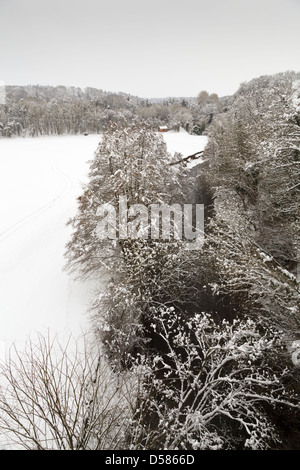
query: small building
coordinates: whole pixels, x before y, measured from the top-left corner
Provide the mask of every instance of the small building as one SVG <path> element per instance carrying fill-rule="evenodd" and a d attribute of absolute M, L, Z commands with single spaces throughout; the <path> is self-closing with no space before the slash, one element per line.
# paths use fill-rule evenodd
<path fill-rule="evenodd" d="M 159 127 L 158 131 L 161 132 L 167 132 L 168 131 L 168 127 L 166 126 L 159 126 Z"/>

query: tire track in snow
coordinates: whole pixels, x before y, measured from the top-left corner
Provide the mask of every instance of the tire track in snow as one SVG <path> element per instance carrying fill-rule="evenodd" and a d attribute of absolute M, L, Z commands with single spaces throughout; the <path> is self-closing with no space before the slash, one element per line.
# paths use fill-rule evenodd
<path fill-rule="evenodd" d="M 62 192 L 60 193 L 53 199 L 39 208 L 32 212 L 0 233 L 0 243 L 5 240 L 18 230 L 28 223 L 33 220 L 41 214 L 42 214 L 49 209 L 61 199 L 68 194 L 73 186 L 73 181 L 63 172 L 57 167 L 56 163 L 52 163 L 51 170 L 58 175 L 63 177 L 66 183 L 64 188 Z"/>

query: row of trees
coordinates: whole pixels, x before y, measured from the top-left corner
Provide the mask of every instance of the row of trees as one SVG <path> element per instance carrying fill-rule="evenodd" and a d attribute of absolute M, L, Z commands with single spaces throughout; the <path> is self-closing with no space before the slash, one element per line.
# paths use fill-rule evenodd
<path fill-rule="evenodd" d="M 267 77 L 262 77 L 242 86 L 236 95 L 231 109 L 212 124 L 210 131 L 210 140 L 205 152 L 207 163 L 204 176 L 214 188 L 216 202 L 215 206 L 216 214 L 212 227 L 215 240 L 215 251 L 218 255 L 217 261 L 222 278 L 218 290 L 233 293 L 243 297 L 242 307 L 256 309 L 256 301 L 260 315 L 262 311 L 290 331 L 299 330 L 299 286 L 297 282 L 297 255 L 299 239 L 300 197 L 300 172 L 299 159 L 300 155 L 299 96 L 299 77 L 294 72 Z"/>
<path fill-rule="evenodd" d="M 0 105 L 0 135 L 6 137 L 26 135 L 33 136 L 44 135 L 63 134 L 99 133 L 107 130 L 112 122 L 120 126 L 129 125 L 142 121 L 156 129 L 162 124 L 178 130 L 181 126 L 188 131 L 199 134 L 210 124 L 214 116 L 226 108 L 215 94 L 209 96 L 207 92 L 202 92 L 202 99 L 172 99 L 155 101 L 140 99 L 136 97 L 122 93 L 114 94 L 91 88 L 82 89 L 73 87 L 28 86 L 24 87 L 6 86 L 6 103 Z"/>
<path fill-rule="evenodd" d="M 248 159 L 247 120 L 230 125 L 238 115 L 237 108 L 249 100 L 242 87 L 229 111 L 212 124 L 210 140 L 205 152 L 207 160 L 197 181 L 179 165 L 173 165 L 161 138 L 146 129 L 112 130 L 105 134 L 91 165 L 90 182 L 79 202 L 79 212 L 72 221 L 74 232 L 68 248 L 69 267 L 77 269 L 85 276 L 105 271 L 108 280 L 106 290 L 95 296 L 92 312 L 95 333 L 104 344 L 115 371 L 143 369 L 143 376 L 137 408 L 132 419 L 130 448 L 211 449 L 280 447 L 289 434 L 289 427 L 297 426 L 299 415 L 296 374 L 286 345 L 288 335 L 293 335 L 299 323 L 299 288 L 293 273 L 293 259 L 283 259 L 262 244 L 263 222 L 271 223 L 263 217 L 257 229 L 252 228 L 258 211 L 249 192 L 249 201 L 241 188 L 245 180 L 243 162 L 247 157 L 246 173 L 252 167 Z M 129 207 L 131 203 L 159 203 L 189 202 L 191 186 L 198 203 L 209 200 L 213 207 L 206 222 L 205 243 L 201 251 L 187 250 L 183 240 L 127 239 L 109 242 L 99 241 L 95 232 L 99 216 L 97 209 L 103 201 L 117 204 L 120 195 L 126 195 Z M 290 81 L 293 90 L 294 75 L 272 77 L 264 88 L 259 80 L 249 85 L 249 89 L 255 88 L 260 95 L 269 94 L 275 80 Z M 259 133 L 262 125 L 271 127 L 275 114 L 269 119 L 268 104 L 276 105 L 277 93 L 261 111 Z M 269 228 L 274 239 L 278 240 L 279 221 L 274 216 L 274 224 Z M 290 198 L 290 216 L 296 221 L 294 198 Z M 274 127 L 265 137 L 276 136 Z M 253 146 L 252 160 L 259 155 Z M 277 107 L 278 119 L 282 114 L 282 109 Z M 227 123 L 229 130 L 219 130 Z M 267 187 L 261 182 L 261 192 Z M 249 139 L 255 137 L 249 130 Z"/>

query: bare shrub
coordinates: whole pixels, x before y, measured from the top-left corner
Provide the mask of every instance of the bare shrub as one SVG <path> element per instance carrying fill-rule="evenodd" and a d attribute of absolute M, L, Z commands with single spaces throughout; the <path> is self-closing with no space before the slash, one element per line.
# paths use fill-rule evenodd
<path fill-rule="evenodd" d="M 80 343 L 69 338 L 64 343 L 55 336 L 38 334 L 37 340 L 29 339 L 21 353 L 14 345 L 6 361 L 0 365 L 0 427 L 1 439 L 6 448 L 46 450 L 114 449 L 123 448 L 127 425 L 131 414 L 130 404 L 127 398 L 128 390 L 127 378 L 115 375 L 105 361 L 97 347 L 89 348 L 85 337 Z M 131 399 L 134 394 L 131 386 Z"/>

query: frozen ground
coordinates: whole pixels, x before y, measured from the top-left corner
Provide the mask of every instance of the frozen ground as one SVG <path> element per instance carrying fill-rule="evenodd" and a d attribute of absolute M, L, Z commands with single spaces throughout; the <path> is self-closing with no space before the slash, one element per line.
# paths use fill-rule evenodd
<path fill-rule="evenodd" d="M 70 236 L 70 228 L 66 227 L 66 221 L 76 213 L 76 197 L 82 192 L 82 184 L 86 181 L 88 168 L 87 160 L 91 159 L 100 139 L 100 135 L 0 139 L 0 314 L 0 358 L 4 356 L 12 342 L 23 344 L 30 332 L 50 329 L 56 332 L 71 332 L 76 336 L 85 330 L 87 322 L 87 307 L 92 296 L 94 286 L 92 282 L 80 282 L 74 280 L 62 270 L 65 261 L 63 256 L 66 244 Z M 180 151 L 186 156 L 202 150 L 206 142 L 206 137 L 191 136 L 184 132 L 178 133 L 170 132 L 164 135 L 170 152 Z"/>

